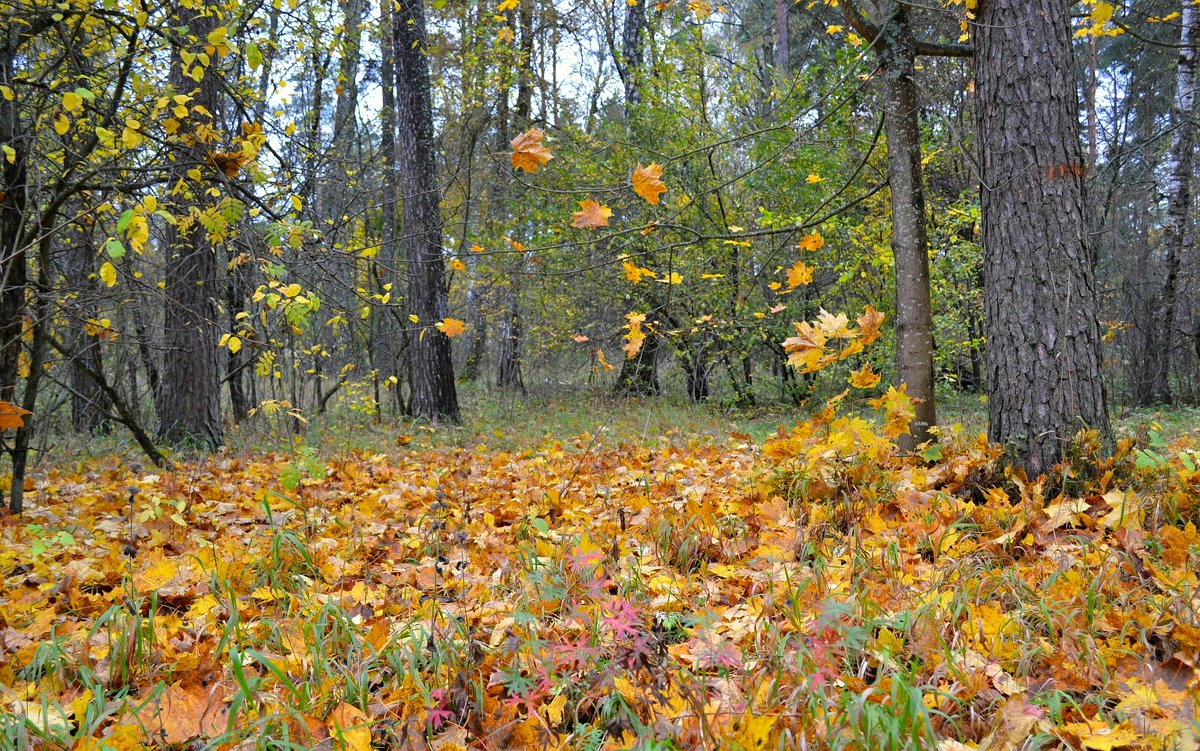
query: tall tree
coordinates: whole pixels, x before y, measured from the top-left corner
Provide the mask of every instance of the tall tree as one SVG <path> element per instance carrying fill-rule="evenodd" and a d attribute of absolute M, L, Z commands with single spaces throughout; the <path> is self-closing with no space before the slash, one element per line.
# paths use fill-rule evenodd
<path fill-rule="evenodd" d="M 843 7 L 849 22 L 876 46 L 883 88 L 892 218 L 892 244 L 895 268 L 896 324 L 895 357 L 898 383 L 905 385 L 916 407 L 909 434 L 901 437 L 901 447 L 908 449 L 933 437 L 930 428 L 936 424 L 935 382 L 933 364 L 934 341 L 924 189 L 923 185 L 919 114 L 920 100 L 915 77 L 915 61 L 919 55 L 970 56 L 970 47 L 919 42 L 912 31 L 908 3 L 900 0 L 876 0 L 876 19 L 870 20 L 860 12 L 853 0 L 846 0 Z"/>
<path fill-rule="evenodd" d="M 1182 29 L 1176 75 L 1176 89 L 1171 115 L 1172 141 L 1168 163 L 1167 213 L 1163 228 L 1164 277 L 1161 290 L 1156 298 L 1151 323 L 1154 333 L 1147 351 L 1149 357 L 1146 363 L 1150 400 L 1157 403 L 1171 403 L 1172 397 L 1169 380 L 1175 331 L 1181 262 L 1184 252 L 1190 206 L 1195 127 L 1193 119 L 1196 99 L 1197 44 L 1200 39 L 1200 6 L 1184 0 L 1182 12 Z"/>
<path fill-rule="evenodd" d="M 1079 101 L 1072 44 L 1069 0 L 981 0 L 978 10 L 974 59 L 985 275 L 985 307 L 989 386 L 989 438 L 1008 447 L 1011 457 L 1033 475 L 1048 472 L 1064 453 L 1072 437 L 1082 428 L 1109 429 L 1102 372 L 1093 251 L 1088 245 L 1084 209 L 1084 159 L 1080 140 Z"/>
<path fill-rule="evenodd" d="M 402 244 L 405 250 L 408 278 L 408 309 L 411 316 L 415 316 L 423 330 L 412 335 L 410 348 L 411 412 L 415 416 L 436 420 L 459 420 L 459 411 L 449 339 L 432 327 L 446 316 L 448 304 L 444 268 L 440 198 L 436 175 L 431 79 L 426 54 L 426 28 L 423 0 L 399 0 L 395 5 L 395 92 L 398 135 L 396 143 L 401 186 L 404 194 Z"/>
<path fill-rule="evenodd" d="M 223 90 L 220 78 L 219 51 L 206 52 L 210 36 L 221 26 L 216 4 L 178 4 L 175 18 L 181 29 L 173 44 L 170 79 L 176 93 L 193 96 L 192 135 L 178 140 L 171 177 L 180 191 L 180 204 L 176 206 L 176 219 L 166 230 L 163 360 L 157 399 L 160 437 L 171 444 L 185 442 L 212 449 L 225 442 L 221 419 L 218 338 L 218 302 L 221 292 L 218 280 L 216 251 L 208 230 L 200 221 L 201 215 L 216 206 L 208 183 L 194 181 L 196 168 L 214 175 L 208 164 L 209 135 L 219 126 Z M 209 112 L 207 117 L 194 106 L 199 105 Z"/>

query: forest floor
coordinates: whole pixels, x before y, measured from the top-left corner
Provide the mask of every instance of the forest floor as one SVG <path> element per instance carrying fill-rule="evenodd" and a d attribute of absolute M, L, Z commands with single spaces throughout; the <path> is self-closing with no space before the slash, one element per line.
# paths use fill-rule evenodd
<path fill-rule="evenodd" d="M 960 424 L 919 457 L 899 457 L 888 438 L 897 418 L 886 401 L 861 414 L 835 404 L 799 419 L 782 411 L 731 412 L 661 400 L 624 400 L 569 394 L 537 399 L 476 401 L 462 428 L 381 425 L 351 414 L 308 426 L 304 439 L 287 439 L 292 420 L 262 415 L 214 457 L 178 456 L 175 468 L 159 471 L 118 442 L 62 443 L 34 471 L 24 516 L 0 520 L 0 748 L 580 748 L 1047 749 L 1196 749 L 1199 680 L 1200 422 L 1194 413 L 1118 415 L 1124 441 L 1106 458 L 1085 442 L 1052 482 L 997 475 L 994 450 L 980 439 L 979 401 L 966 398 L 944 411 Z"/>

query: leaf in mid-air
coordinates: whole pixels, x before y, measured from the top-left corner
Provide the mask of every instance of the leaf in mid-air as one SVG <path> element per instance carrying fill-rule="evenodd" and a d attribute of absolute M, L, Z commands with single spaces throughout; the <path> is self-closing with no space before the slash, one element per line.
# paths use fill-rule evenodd
<path fill-rule="evenodd" d="M 437 328 L 448 337 L 452 338 L 461 335 L 465 330 L 465 325 L 463 321 L 458 319 L 448 317 L 436 324 Z"/>
<path fill-rule="evenodd" d="M 660 195 L 668 190 L 661 178 L 663 166 L 656 162 L 644 167 L 639 163 L 632 176 L 633 191 L 652 205 L 659 205 Z"/>
<path fill-rule="evenodd" d="M 613 214 L 612 210 L 593 200 L 586 200 L 579 202 L 581 210 L 574 212 L 572 226 L 578 228 L 596 229 L 608 225 L 609 219 Z"/>
<path fill-rule="evenodd" d="M 24 416 L 30 414 L 28 411 L 14 404 L 4 401 L 0 401 L 0 431 L 11 429 L 21 429 L 24 425 Z"/>
<path fill-rule="evenodd" d="M 511 161 L 514 169 L 521 170 L 532 173 L 536 172 L 540 165 L 544 165 L 554 157 L 550 150 L 542 143 L 546 133 L 540 129 L 532 128 L 512 139 L 511 144 L 512 148 Z"/>

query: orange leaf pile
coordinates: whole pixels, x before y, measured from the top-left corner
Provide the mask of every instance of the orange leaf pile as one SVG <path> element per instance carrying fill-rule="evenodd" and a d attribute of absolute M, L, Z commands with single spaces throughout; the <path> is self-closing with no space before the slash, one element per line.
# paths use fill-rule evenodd
<path fill-rule="evenodd" d="M 374 450 L 348 450 L 343 437 L 277 454 L 219 455 L 155 473 L 114 456 L 41 467 L 22 519 L 0 518 L 0 728 L 27 728 L 32 748 L 253 747 L 286 737 L 291 745 L 360 751 L 385 747 L 483 748 L 570 747 L 583 734 L 608 747 L 629 747 L 648 734 L 675 748 L 877 748 L 863 736 L 863 711 L 902 727 L 913 748 L 1153 749 L 1190 747 L 1200 624 L 1190 615 L 1200 560 L 1197 446 L 1182 440 L 1163 450 L 1162 463 L 1138 467 L 1133 446 L 1123 442 L 1112 459 L 1097 459 L 1059 495 L 1042 481 L 998 474 L 999 449 L 963 432 L 946 431 L 937 463 L 900 453 L 890 439 L 912 414 L 904 389 L 890 389 L 863 414 L 848 409 L 845 394 L 758 445 L 748 434 L 718 427 L 710 436 L 648 435 L 638 411 L 598 416 L 594 433 L 505 448 L 488 445 L 494 435 L 408 434 Z M 823 314 L 810 329 L 830 341 L 877 334 L 879 314 L 864 313 L 855 329 L 843 315 Z M 645 315 L 630 314 L 627 330 L 644 332 Z M 600 709 L 620 705 L 620 723 Z"/>

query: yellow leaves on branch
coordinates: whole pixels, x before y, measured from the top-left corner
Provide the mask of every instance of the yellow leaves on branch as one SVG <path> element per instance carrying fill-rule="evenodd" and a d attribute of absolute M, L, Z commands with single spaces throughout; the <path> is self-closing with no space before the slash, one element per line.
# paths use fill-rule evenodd
<path fill-rule="evenodd" d="M 624 336 L 626 343 L 623 347 L 627 359 L 631 359 L 637 355 L 641 348 L 646 337 L 646 333 L 642 326 L 646 319 L 646 315 L 641 313 L 631 312 L 627 314 L 626 334 Z"/>
<path fill-rule="evenodd" d="M 24 417 L 30 414 L 30 412 L 14 404 L 4 401 L 0 401 L 0 431 L 12 429 L 15 430 L 24 427 Z"/>
<path fill-rule="evenodd" d="M 796 335 L 784 341 L 783 345 L 789 356 L 787 362 L 803 372 L 816 372 L 831 364 L 860 353 L 866 345 L 875 341 L 880 334 L 879 328 L 885 316 L 868 305 L 858 320 L 859 330 L 850 329 L 848 317 L 844 314 L 835 315 L 823 309 L 815 322 L 794 322 Z M 847 344 L 835 353 L 826 350 L 830 340 L 847 340 Z"/>
<path fill-rule="evenodd" d="M 663 165 L 654 162 L 644 167 L 639 163 L 632 175 L 631 179 L 634 192 L 652 205 L 659 205 L 661 194 L 669 190 L 661 179 Z"/>
<path fill-rule="evenodd" d="M 554 158 L 552 152 L 542 143 L 546 133 L 540 129 L 532 128 L 512 139 L 511 144 L 512 148 L 511 159 L 512 165 L 515 170 L 523 170 L 530 173 L 535 173 L 540 165 L 544 165 Z"/>
<path fill-rule="evenodd" d="M 613 216 L 612 210 L 606 206 L 604 206 L 593 200 L 587 200 L 579 202 L 581 210 L 574 212 L 572 226 L 578 228 L 595 229 L 609 225 L 609 218 Z"/>
<path fill-rule="evenodd" d="M 453 338 L 462 334 L 465 332 L 465 323 L 461 320 L 449 317 L 446 318 L 434 325 L 449 338 Z"/>

